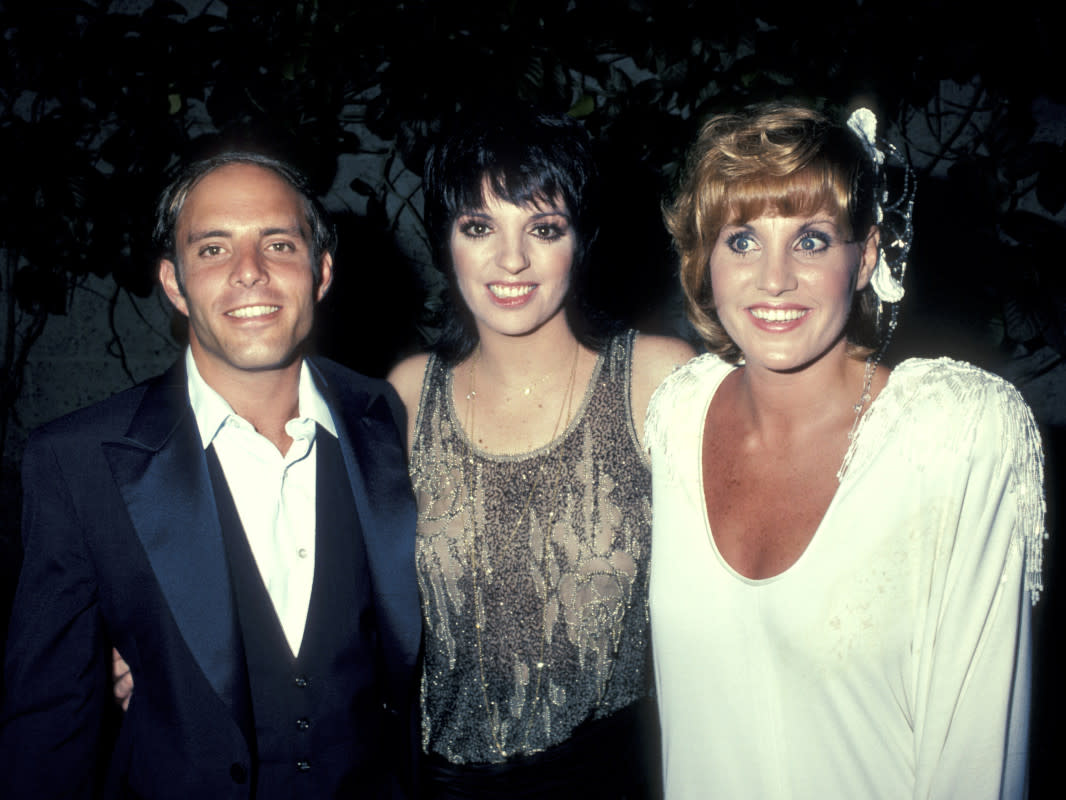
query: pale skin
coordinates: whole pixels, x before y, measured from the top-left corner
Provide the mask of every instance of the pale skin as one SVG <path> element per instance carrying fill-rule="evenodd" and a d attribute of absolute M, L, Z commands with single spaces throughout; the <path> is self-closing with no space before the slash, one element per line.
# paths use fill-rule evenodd
<path fill-rule="evenodd" d="M 878 234 L 874 228 L 859 242 L 847 241 L 827 214 L 807 218 L 763 217 L 741 226 L 725 226 L 711 254 L 712 286 L 723 325 L 744 353 L 745 366 L 727 376 L 711 402 L 705 422 L 703 444 L 703 480 L 709 526 L 720 554 L 735 571 L 751 579 L 769 578 L 787 570 L 806 550 L 837 489 L 836 475 L 849 444 L 848 434 L 855 420 L 854 406 L 863 392 L 865 363 L 847 355 L 843 331 L 853 293 L 868 285 L 877 257 Z M 880 367 L 874 377 L 869 395 L 874 399 L 888 380 L 888 368 Z"/>
<path fill-rule="evenodd" d="M 479 342 L 477 351 L 454 368 L 453 401 L 467 432 L 486 451 L 497 453 L 525 453 L 543 446 L 554 439 L 579 407 L 598 355 L 580 344 L 567 323 L 563 305 L 569 285 L 569 273 L 576 243 L 564 203 L 525 208 L 501 200 L 486 192 L 486 208 L 456 219 L 451 236 L 451 255 L 463 297 L 474 316 Z M 685 342 L 667 337 L 639 336 L 634 347 L 632 374 L 633 421 L 642 440 L 644 415 L 652 393 L 669 372 L 695 355 Z M 412 440 L 428 356 L 422 354 L 403 360 L 387 377 L 401 397 L 408 415 L 408 443 Z M 467 399 L 473 389 L 477 397 Z"/>
<path fill-rule="evenodd" d="M 316 287 L 311 263 L 310 232 L 301 196 L 275 172 L 252 164 L 238 163 L 222 166 L 205 175 L 188 194 L 175 229 L 176 262 L 162 259 L 157 273 L 165 294 L 178 311 L 189 319 L 189 344 L 196 367 L 206 382 L 284 455 L 292 444 L 284 425 L 299 414 L 298 391 L 303 346 L 312 326 L 315 305 L 326 294 L 332 279 L 332 257 L 327 253 L 321 257 L 319 282 Z M 113 690 L 125 711 L 133 694 L 133 676 L 118 651 L 113 649 Z M 178 285 L 179 269 L 185 290 Z"/>

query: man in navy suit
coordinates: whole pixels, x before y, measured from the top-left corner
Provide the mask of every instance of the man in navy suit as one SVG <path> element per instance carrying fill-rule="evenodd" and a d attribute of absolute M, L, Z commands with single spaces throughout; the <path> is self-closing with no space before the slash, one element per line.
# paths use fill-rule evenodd
<path fill-rule="evenodd" d="M 406 473 L 402 406 L 388 385 L 303 353 L 316 310 L 333 277 L 333 232 L 301 175 L 282 162 L 254 154 L 230 153 L 194 164 L 163 194 L 158 211 L 159 279 L 167 297 L 190 324 L 186 355 L 162 376 L 45 426 L 31 437 L 24 459 L 24 560 L 10 625 L 0 737 L 0 795 L 9 798 L 93 797 L 200 798 L 382 797 L 402 794 L 416 748 L 416 662 L 421 632 L 413 553 L 415 511 Z M 136 691 L 115 732 L 111 683 L 111 645 L 117 646 L 136 678 Z"/>

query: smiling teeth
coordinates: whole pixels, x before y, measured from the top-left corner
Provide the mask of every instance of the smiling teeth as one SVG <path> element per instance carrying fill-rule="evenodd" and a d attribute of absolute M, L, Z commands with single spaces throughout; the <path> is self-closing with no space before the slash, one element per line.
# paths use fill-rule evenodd
<path fill-rule="evenodd" d="M 497 297 L 503 299 L 520 297 L 528 294 L 534 290 L 535 285 L 529 284 L 514 285 L 506 284 L 490 284 L 488 289 Z"/>
<path fill-rule="evenodd" d="M 784 322 L 796 320 L 804 316 L 807 312 L 802 309 L 780 309 L 758 308 L 756 309 L 751 309 L 751 314 L 761 320 L 769 322 Z"/>
<path fill-rule="evenodd" d="M 270 305 L 255 305 L 236 309 L 227 313 L 227 315 L 240 318 L 250 318 L 269 314 L 279 310 L 280 306 Z"/>

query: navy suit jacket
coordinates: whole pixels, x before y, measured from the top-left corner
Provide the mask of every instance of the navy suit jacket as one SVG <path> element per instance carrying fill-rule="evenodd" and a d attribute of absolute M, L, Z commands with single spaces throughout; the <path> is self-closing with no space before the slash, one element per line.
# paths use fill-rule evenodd
<path fill-rule="evenodd" d="M 108 796 L 246 798 L 249 794 L 251 716 L 247 677 L 220 523 L 205 456 L 188 399 L 183 359 L 164 375 L 45 426 L 32 436 L 24 457 L 23 564 L 10 625 L 6 659 L 6 696 L 0 721 L 0 789 L 1 796 L 39 798 Z M 310 360 L 314 376 L 332 414 L 364 536 L 378 631 L 382 721 L 366 735 L 389 740 L 382 752 L 394 753 L 401 765 L 416 752 L 416 664 L 422 629 L 414 566 L 415 510 L 406 469 L 402 407 L 391 387 L 324 360 Z M 117 645 L 136 677 L 135 695 L 114 736 L 106 723 L 113 710 L 110 646 Z"/>

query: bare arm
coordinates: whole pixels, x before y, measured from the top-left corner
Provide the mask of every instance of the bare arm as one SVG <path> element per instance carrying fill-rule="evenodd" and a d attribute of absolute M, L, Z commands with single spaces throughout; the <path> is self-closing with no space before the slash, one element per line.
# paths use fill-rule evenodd
<path fill-rule="evenodd" d="M 398 363 L 390 372 L 387 379 L 396 391 L 405 407 L 407 419 L 407 445 L 409 450 L 413 438 L 422 389 L 426 366 L 428 362 L 428 354 L 419 354 L 405 359 Z"/>
<path fill-rule="evenodd" d="M 631 392 L 633 420 L 640 442 L 644 446 L 644 425 L 646 413 L 651 396 L 665 378 L 678 367 L 686 363 L 696 355 L 696 351 L 687 343 L 682 340 L 670 337 L 638 335 L 634 344 Z"/>

